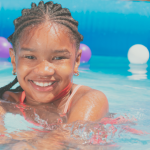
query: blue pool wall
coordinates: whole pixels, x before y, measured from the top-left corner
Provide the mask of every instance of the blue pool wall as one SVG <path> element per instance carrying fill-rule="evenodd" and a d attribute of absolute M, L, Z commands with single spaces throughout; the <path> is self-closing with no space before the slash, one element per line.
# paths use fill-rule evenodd
<path fill-rule="evenodd" d="M 79 22 L 79 31 L 84 37 L 83 43 L 90 47 L 93 55 L 108 56 L 127 57 L 127 53 L 130 47 L 135 44 L 141 44 L 145 46 L 150 50 L 150 3 L 148 2 L 127 1 L 111 0 L 53 0 L 54 3 L 61 3 L 63 7 L 69 8 L 71 12 L 73 17 Z M 13 20 L 21 15 L 21 10 L 24 8 L 30 8 L 32 2 L 38 4 L 39 0 L 0 0 L 0 36 L 6 37 L 6 38 L 14 32 Z"/>

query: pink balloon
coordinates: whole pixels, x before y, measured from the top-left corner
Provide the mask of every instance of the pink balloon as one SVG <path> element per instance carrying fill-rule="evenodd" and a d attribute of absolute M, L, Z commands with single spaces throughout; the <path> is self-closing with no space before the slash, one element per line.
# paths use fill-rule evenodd
<path fill-rule="evenodd" d="M 81 60 L 79 61 L 84 62 L 88 62 L 90 60 L 91 56 L 91 52 L 90 48 L 86 45 L 84 44 L 80 44 L 80 48 L 78 49 L 82 49 L 82 51 Z"/>
<path fill-rule="evenodd" d="M 9 52 L 9 48 L 12 48 L 12 45 L 8 42 L 6 38 L 2 37 L 0 37 L 0 58 L 9 58 L 10 57 Z"/>

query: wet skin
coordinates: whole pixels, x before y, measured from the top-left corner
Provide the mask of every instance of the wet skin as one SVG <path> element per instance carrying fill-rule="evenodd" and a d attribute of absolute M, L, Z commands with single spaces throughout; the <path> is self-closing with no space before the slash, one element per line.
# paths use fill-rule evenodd
<path fill-rule="evenodd" d="M 77 72 L 80 62 L 81 52 L 83 51 L 79 50 L 77 52 L 75 44 L 70 38 L 67 32 L 67 28 L 61 25 L 52 24 L 52 23 L 47 22 L 42 24 L 37 27 L 30 28 L 26 28 L 23 33 L 19 40 L 15 50 L 11 49 L 10 50 L 11 61 L 13 66 L 13 71 L 17 73 L 17 77 L 20 84 L 26 94 L 26 99 L 25 104 L 35 106 L 44 105 L 48 106 L 52 104 L 62 112 L 64 108 L 66 102 L 70 94 L 72 92 L 76 85 L 72 84 L 71 92 L 69 94 L 62 98 L 54 100 L 55 96 L 59 94 L 70 82 L 72 82 L 73 73 Z M 72 102 L 69 108 L 68 117 L 68 123 L 73 122 L 77 120 L 85 120 L 94 121 L 99 119 L 105 116 L 108 111 L 108 102 L 106 96 L 102 92 L 90 88 L 83 85 L 76 93 L 72 98 Z M 21 93 L 13 93 L 8 91 L 4 93 L 3 98 L 12 101 L 20 102 L 19 101 Z M 42 83 L 52 83 L 52 85 L 45 87 L 36 86 L 35 82 Z"/>

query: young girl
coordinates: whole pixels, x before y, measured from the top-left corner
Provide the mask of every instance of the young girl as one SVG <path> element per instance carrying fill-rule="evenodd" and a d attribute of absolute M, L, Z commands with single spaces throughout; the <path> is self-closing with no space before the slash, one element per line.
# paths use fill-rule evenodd
<path fill-rule="evenodd" d="M 78 31 L 78 22 L 72 18 L 70 11 L 66 8 L 62 8 L 60 4 L 55 4 L 51 1 L 44 4 L 44 2 L 40 1 L 37 7 L 36 3 L 32 3 L 31 9 L 22 9 L 22 16 L 14 20 L 15 29 L 14 33 L 7 39 L 13 44 L 13 49 L 10 49 L 10 53 L 11 61 L 13 68 L 12 74 L 17 76 L 16 77 L 13 82 L 9 84 L 4 87 L 0 88 L 0 98 L 4 100 L 19 104 L 24 104 L 33 108 L 37 109 L 41 109 L 38 115 L 42 118 L 46 119 L 42 112 L 46 109 L 50 111 L 52 106 L 58 109 L 61 115 L 67 115 L 67 124 L 78 120 L 93 121 L 103 118 L 107 114 L 108 110 L 108 102 L 106 96 L 102 92 L 83 85 L 78 85 L 74 84 L 72 79 L 73 75 L 78 76 L 79 74 L 78 68 L 80 64 L 80 59 L 82 51 L 79 48 L 80 43 L 83 39 L 83 37 Z M 17 83 L 19 81 L 20 86 L 15 89 L 10 88 Z M 25 117 L 28 113 L 22 112 L 22 115 Z M 12 113 L 14 111 L 11 109 Z"/>

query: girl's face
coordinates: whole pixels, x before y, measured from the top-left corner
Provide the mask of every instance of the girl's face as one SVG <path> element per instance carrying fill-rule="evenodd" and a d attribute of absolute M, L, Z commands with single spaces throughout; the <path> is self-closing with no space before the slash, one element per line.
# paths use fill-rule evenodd
<path fill-rule="evenodd" d="M 71 42 L 70 38 L 66 32 L 66 27 L 50 23 L 45 23 L 31 29 L 27 28 L 23 33 L 16 47 L 16 53 L 15 55 L 13 49 L 10 50 L 11 61 L 13 65 L 13 70 L 17 73 L 17 77 L 20 84 L 26 94 L 26 98 L 27 102 L 34 103 L 47 103 L 52 101 L 56 95 L 58 95 L 72 80 L 73 73 L 77 71 L 80 63 L 81 51 L 80 49 L 77 53 L 76 50 L 75 43 Z"/>

